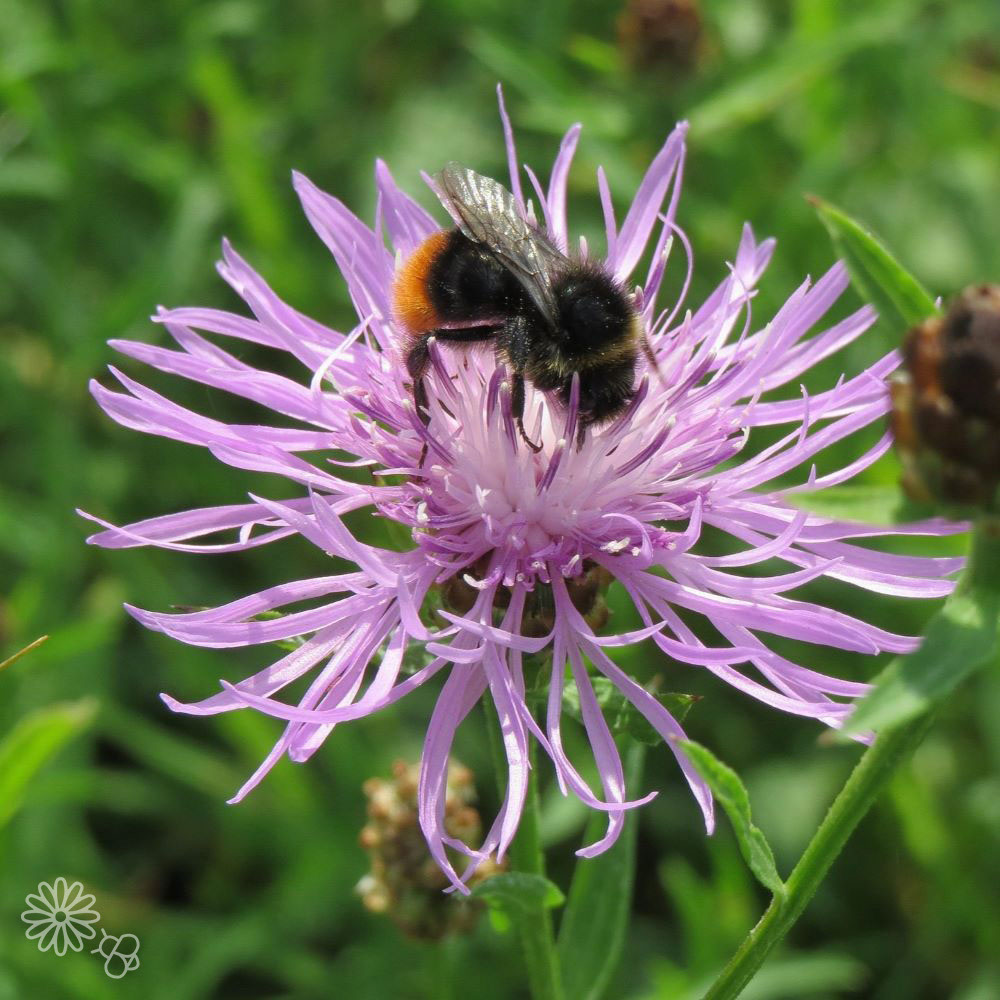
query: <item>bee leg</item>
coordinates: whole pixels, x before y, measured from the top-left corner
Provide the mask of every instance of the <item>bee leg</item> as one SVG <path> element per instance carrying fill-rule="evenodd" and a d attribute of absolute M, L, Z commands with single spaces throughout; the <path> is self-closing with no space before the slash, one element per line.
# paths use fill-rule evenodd
<path fill-rule="evenodd" d="M 526 432 L 523 420 L 525 401 L 525 381 L 523 372 L 531 357 L 532 331 L 526 317 L 518 314 L 509 318 L 498 333 L 497 342 L 497 359 L 503 361 L 512 372 L 511 379 L 511 398 L 512 412 L 521 437 L 527 446 L 535 453 L 541 452 L 541 445 L 531 441 Z"/>
<path fill-rule="evenodd" d="M 415 342 L 406 357 L 406 365 L 408 373 L 412 380 L 412 391 L 415 408 L 418 416 L 425 427 L 429 424 L 428 396 L 424 377 L 430 365 L 430 358 L 428 346 L 429 335 L 423 335 Z M 418 463 L 418 468 L 422 468 L 428 452 L 428 446 L 425 440 Z"/>
<path fill-rule="evenodd" d="M 406 368 L 412 380 L 412 390 L 414 403 L 418 416 L 425 427 L 429 425 L 430 419 L 428 406 L 429 402 L 425 378 L 430 366 L 430 358 L 429 345 L 432 338 L 445 342 L 470 344 L 495 339 L 498 328 L 484 325 L 466 328 L 454 328 L 433 330 L 421 335 L 415 342 L 406 357 Z M 425 441 L 418 465 L 422 467 L 428 451 L 428 447 Z"/>
<path fill-rule="evenodd" d="M 542 446 L 531 441 L 526 432 L 523 421 L 525 402 L 525 381 L 522 373 L 513 373 L 511 380 L 511 390 L 512 394 L 511 401 L 512 411 L 517 427 L 524 442 L 536 454 L 542 450 Z"/>

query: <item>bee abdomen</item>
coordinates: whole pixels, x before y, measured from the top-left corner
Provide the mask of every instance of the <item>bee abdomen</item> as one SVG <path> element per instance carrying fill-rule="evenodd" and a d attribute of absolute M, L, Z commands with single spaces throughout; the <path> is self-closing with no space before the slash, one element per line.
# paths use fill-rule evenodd
<path fill-rule="evenodd" d="M 447 248 L 452 236 L 452 231 L 443 230 L 434 233 L 424 241 L 405 262 L 396 275 L 393 287 L 393 310 L 396 321 L 410 334 L 420 334 L 433 329 L 442 321 L 430 292 L 430 277 L 436 262 Z"/>

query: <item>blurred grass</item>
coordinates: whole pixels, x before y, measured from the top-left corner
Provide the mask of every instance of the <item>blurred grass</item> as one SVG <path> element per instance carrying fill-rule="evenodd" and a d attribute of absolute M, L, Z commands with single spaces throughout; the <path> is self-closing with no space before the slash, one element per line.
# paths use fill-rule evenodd
<path fill-rule="evenodd" d="M 594 167 L 604 163 L 620 208 L 674 120 L 691 120 L 691 145 L 680 217 L 698 254 L 694 301 L 720 277 L 746 218 L 780 245 L 754 310 L 763 318 L 804 276 L 827 268 L 833 252 L 803 194 L 820 194 L 873 227 L 936 295 L 1000 275 L 1000 9 L 981 0 L 858 2 L 726 0 L 704 5 L 704 39 L 694 68 L 631 67 L 616 39 L 617 4 L 383 0 L 354 4 L 213 0 L 144 5 L 8 0 L 0 6 L 0 328 L 7 362 L 1 366 L 0 660 L 44 632 L 51 640 L 0 674 L 0 737 L 31 714 L 93 696 L 97 716 L 25 784 L 23 806 L 0 833 L 0 998 L 438 997 L 473 981 L 483 999 L 524 996 L 511 943 L 486 926 L 440 955 L 365 912 L 350 889 L 363 872 L 361 780 L 417 753 L 433 691 L 337 733 L 306 768 L 285 763 L 239 808 L 223 804 L 270 747 L 278 725 L 246 713 L 195 721 L 167 714 L 155 695 L 162 689 L 193 699 L 261 665 L 265 652 L 191 650 L 140 630 L 120 610 L 124 599 L 149 607 L 216 603 L 278 579 L 321 571 L 322 557 L 303 545 L 227 558 L 90 550 L 75 506 L 119 522 L 190 506 L 232 502 L 257 484 L 174 442 L 147 439 L 110 425 L 85 389 L 111 359 L 110 336 L 157 337 L 146 318 L 157 303 L 235 305 L 211 268 L 223 233 L 297 306 L 337 326 L 350 322 L 348 301 L 329 258 L 302 218 L 288 182 L 295 166 L 371 218 L 373 158 L 384 156 L 402 185 L 420 191 L 418 172 L 454 158 L 499 176 L 504 159 L 492 88 L 503 80 L 523 159 L 545 170 L 562 130 L 576 119 L 586 126 L 572 182 L 576 225 L 601 245 Z M 863 827 L 754 997 L 990 998 L 1000 995 L 1000 729 L 1000 677 L 985 676 L 961 692 L 890 798 Z M 664 791 L 642 814 L 634 919 L 614 996 L 692 996 L 743 935 L 762 903 L 726 830 L 707 842 L 668 753 L 649 754 L 647 785 Z M 849 748 L 819 748 L 810 723 L 776 716 L 688 670 L 634 658 L 635 670 L 664 670 L 669 688 L 703 693 L 687 729 L 747 778 L 758 819 L 786 872 L 855 757 Z M 106 929 L 140 936 L 142 968 L 121 981 L 106 979 L 96 956 L 40 954 L 20 931 L 24 894 L 62 874 L 95 892 Z M 815 594 L 914 631 L 929 610 L 817 584 Z M 550 820 L 554 872 L 565 886 L 583 815 L 564 810 Z M 874 359 L 890 342 L 879 329 L 825 365 L 816 385 Z M 471 722 L 457 749 L 479 773 L 484 812 L 495 807 L 483 737 Z M 211 414 L 237 414 L 233 402 L 193 386 L 169 385 L 174 396 Z M 865 677 L 874 665 L 840 654 L 817 665 Z M 867 474 L 873 484 L 894 478 L 890 458 Z"/>

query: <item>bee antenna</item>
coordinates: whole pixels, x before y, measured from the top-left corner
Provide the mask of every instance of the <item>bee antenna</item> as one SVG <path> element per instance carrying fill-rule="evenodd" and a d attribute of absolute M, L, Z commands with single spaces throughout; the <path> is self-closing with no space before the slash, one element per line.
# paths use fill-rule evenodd
<path fill-rule="evenodd" d="M 648 333 L 644 330 L 640 339 L 643 352 L 651 368 L 656 374 L 661 384 L 666 386 L 666 380 L 652 347 Z"/>

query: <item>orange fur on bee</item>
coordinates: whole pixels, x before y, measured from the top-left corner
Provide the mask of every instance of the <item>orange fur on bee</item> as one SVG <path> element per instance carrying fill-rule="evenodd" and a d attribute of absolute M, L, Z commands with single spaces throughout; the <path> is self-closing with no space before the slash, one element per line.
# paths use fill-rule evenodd
<path fill-rule="evenodd" d="M 418 334 L 434 329 L 438 324 L 438 317 L 426 291 L 430 269 L 434 261 L 444 248 L 450 236 L 449 231 L 442 230 L 433 234 L 424 241 L 405 262 L 397 273 L 393 288 L 393 307 L 396 320 L 411 334 Z"/>

